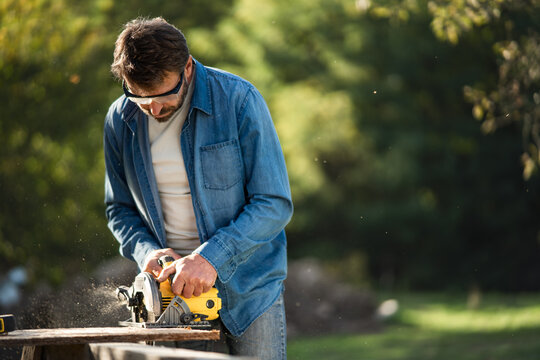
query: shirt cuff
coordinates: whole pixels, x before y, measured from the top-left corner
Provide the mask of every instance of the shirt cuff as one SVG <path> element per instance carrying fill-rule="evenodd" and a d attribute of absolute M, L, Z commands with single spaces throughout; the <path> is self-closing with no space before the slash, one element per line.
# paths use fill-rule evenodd
<path fill-rule="evenodd" d="M 225 247 L 217 237 L 213 237 L 206 242 L 200 245 L 193 253 L 198 254 L 208 261 L 215 269 L 221 282 L 225 283 L 229 281 L 236 269 L 237 265 L 233 259 L 233 255 L 227 247 Z"/>

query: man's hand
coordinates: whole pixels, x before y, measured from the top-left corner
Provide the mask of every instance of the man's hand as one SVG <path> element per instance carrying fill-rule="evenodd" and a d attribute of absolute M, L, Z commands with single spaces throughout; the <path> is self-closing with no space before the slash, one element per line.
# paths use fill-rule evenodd
<path fill-rule="evenodd" d="M 174 250 L 170 248 L 155 250 L 149 253 L 146 258 L 143 271 L 148 272 L 152 274 L 157 278 L 162 271 L 162 267 L 159 265 L 158 260 L 161 257 L 165 255 L 170 255 L 176 260 L 181 258 L 181 256 L 177 254 Z"/>
<path fill-rule="evenodd" d="M 182 295 L 186 298 L 193 296 L 198 296 L 210 290 L 214 284 L 217 278 L 217 273 L 213 266 L 208 261 L 198 254 L 193 254 L 176 260 L 160 274 L 156 281 L 161 282 L 167 280 L 170 275 L 176 273 L 173 280 L 172 287 L 172 291 L 177 295 Z"/>

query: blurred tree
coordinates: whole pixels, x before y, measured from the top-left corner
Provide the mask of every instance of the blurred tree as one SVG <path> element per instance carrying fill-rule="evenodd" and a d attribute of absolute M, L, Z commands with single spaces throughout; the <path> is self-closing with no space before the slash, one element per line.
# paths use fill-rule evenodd
<path fill-rule="evenodd" d="M 98 26 L 87 14 L 95 11 L 92 4 L 73 6 L 65 1 L 42 1 L 32 0 L 23 2 L 7 0 L 2 2 L 0 10 L 0 97 L 3 103 L 0 130 L 4 141 L 0 151 L 0 181 L 3 197 L 0 213 L 0 255 L 4 260 L 0 265 L 1 270 L 23 263 L 35 277 L 59 283 L 66 273 L 85 268 L 85 260 L 94 262 L 112 248 L 105 244 L 104 223 L 100 215 L 102 200 L 97 197 L 101 192 L 102 175 L 99 148 L 101 133 L 98 119 L 103 116 L 103 107 L 98 106 L 105 98 L 98 83 L 106 80 L 106 74 L 100 75 L 100 66 L 89 61 L 100 49 L 99 39 L 101 32 Z"/>
<path fill-rule="evenodd" d="M 524 184 L 519 177 L 520 135 L 517 126 L 509 127 L 489 137 L 483 136 L 471 115 L 471 106 L 464 101 L 463 89 L 471 84 L 496 85 L 497 62 L 491 50 L 498 28 L 486 28 L 470 33 L 459 42 L 454 41 L 463 31 L 487 22 L 499 12 L 484 1 L 478 12 L 469 23 L 450 30 L 447 19 L 440 35 L 433 19 L 437 4 L 425 1 L 379 1 L 295 1 L 270 0 L 265 2 L 238 1 L 228 17 L 218 24 L 215 31 L 195 29 L 189 33 L 193 51 L 207 62 L 240 74 L 254 82 L 268 101 L 284 148 L 291 177 L 296 212 L 289 230 L 291 256 L 313 255 L 342 258 L 355 249 L 365 252 L 370 274 L 381 286 L 406 286 L 418 288 L 466 288 L 473 286 L 495 289 L 535 289 L 540 268 L 537 238 L 539 231 L 535 215 L 539 209 L 537 177 Z"/>
<path fill-rule="evenodd" d="M 466 238 L 457 242 L 454 250 L 455 256 L 446 256 L 449 264 L 459 257 L 465 261 L 468 274 L 457 272 L 455 282 L 461 279 L 493 288 L 537 288 L 539 270 L 537 265 L 539 250 L 537 240 L 540 234 L 534 218 L 538 210 L 538 176 L 532 177 L 537 171 L 540 162 L 539 151 L 540 65 L 539 61 L 540 1 L 475 0 L 429 1 L 400 1 L 391 0 L 382 2 L 358 1 L 372 17 L 388 19 L 390 24 L 402 24 L 410 20 L 409 26 L 419 18 L 429 18 L 430 26 L 437 38 L 453 45 L 448 56 L 460 62 L 452 65 L 452 79 L 447 79 L 444 84 L 460 81 L 466 100 L 474 104 L 471 111 L 475 118 L 482 121 L 482 131 L 495 137 L 479 138 L 468 144 L 459 140 L 461 150 L 470 149 L 466 165 L 462 156 L 460 168 L 474 166 L 460 177 L 468 179 L 456 196 L 462 198 L 466 205 L 459 204 L 459 224 L 454 235 Z M 522 184 L 513 177 L 518 150 L 522 152 L 523 176 L 528 182 Z M 513 276 L 516 281 L 506 274 L 513 268 L 519 270 Z M 438 91 L 442 98 L 450 99 L 448 92 L 443 95 Z M 455 105 L 460 103 L 459 99 L 453 99 Z M 492 134 L 498 128 L 500 133 Z"/>
<path fill-rule="evenodd" d="M 474 104 L 473 111 L 474 117 L 482 121 L 482 130 L 486 133 L 490 133 L 501 127 L 517 122 L 521 126 L 523 141 L 523 153 L 522 158 L 524 179 L 529 179 L 533 173 L 537 171 L 540 164 L 540 25 L 540 1 L 508 0 L 454 0 L 410 1 L 404 2 L 393 0 L 374 5 L 365 0 L 366 8 L 380 16 L 395 17 L 397 13 L 417 12 L 425 6 L 432 17 L 431 27 L 439 39 L 455 44 L 462 38 L 478 36 L 470 32 L 480 32 L 484 34 L 483 42 L 492 45 L 498 67 L 496 79 L 489 82 L 472 86 L 467 85 L 464 90 L 466 99 Z"/>

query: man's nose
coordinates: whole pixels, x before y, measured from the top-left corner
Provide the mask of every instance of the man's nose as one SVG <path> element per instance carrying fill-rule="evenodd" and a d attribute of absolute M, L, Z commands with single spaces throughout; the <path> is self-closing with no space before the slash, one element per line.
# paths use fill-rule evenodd
<path fill-rule="evenodd" d="M 153 116 L 158 115 L 159 115 L 161 110 L 163 107 L 163 105 L 152 101 L 150 104 L 150 110 Z"/>

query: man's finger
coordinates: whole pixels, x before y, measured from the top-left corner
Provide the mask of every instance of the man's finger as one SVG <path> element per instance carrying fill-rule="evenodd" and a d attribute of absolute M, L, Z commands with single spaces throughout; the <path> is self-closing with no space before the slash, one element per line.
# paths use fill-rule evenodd
<path fill-rule="evenodd" d="M 204 293 L 205 293 L 211 290 L 212 286 L 206 285 L 204 285 L 202 291 Z"/>
<path fill-rule="evenodd" d="M 161 271 L 161 266 L 160 269 L 160 273 L 156 280 L 159 282 L 162 282 L 169 278 L 168 277 L 176 272 L 176 268 L 173 266 L 169 266 Z"/>
<path fill-rule="evenodd" d="M 183 290 L 182 295 L 186 298 L 191 298 L 194 294 L 194 286 L 190 284 L 185 284 Z"/>
<path fill-rule="evenodd" d="M 202 290 L 204 289 L 202 284 L 197 284 L 199 285 L 194 286 L 193 296 L 198 297 L 196 296 L 200 296 L 204 291 Z"/>
<path fill-rule="evenodd" d="M 177 295 L 181 295 L 185 286 L 185 282 L 177 273 L 173 280 L 173 282 L 171 288 L 174 294 Z"/>
<path fill-rule="evenodd" d="M 154 267 L 153 266 L 152 273 L 155 276 L 153 277 L 157 277 L 159 276 L 162 269 L 161 266 L 158 265 Z"/>
<path fill-rule="evenodd" d="M 156 277 L 159 276 L 160 273 L 162 269 L 160 265 L 157 262 L 157 260 L 152 260 L 154 261 L 149 261 L 143 271 L 146 272 L 153 274 L 155 278 Z"/>

